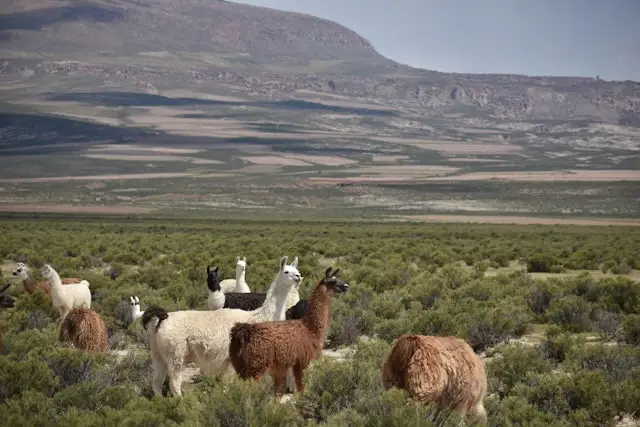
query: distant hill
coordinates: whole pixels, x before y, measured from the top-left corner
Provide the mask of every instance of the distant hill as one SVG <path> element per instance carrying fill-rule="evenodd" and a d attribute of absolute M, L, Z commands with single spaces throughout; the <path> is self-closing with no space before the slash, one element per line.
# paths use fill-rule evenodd
<path fill-rule="evenodd" d="M 400 65 L 380 55 L 368 41 L 354 32 L 333 22 L 307 15 L 214 0 L 4 0 L 0 16 L 0 78 L 9 79 L 21 78 L 35 80 L 45 78 L 90 76 L 114 83 L 133 80 L 144 89 L 205 81 L 219 82 L 245 88 L 254 95 L 282 98 L 299 89 L 332 92 L 421 110 L 426 114 L 456 113 L 471 117 L 486 115 L 506 119 L 595 120 L 613 123 L 640 124 L 640 82 L 607 82 L 592 78 L 532 77 L 509 75 L 480 75 L 439 73 Z M 86 83 L 79 80 L 73 89 L 82 90 Z"/>

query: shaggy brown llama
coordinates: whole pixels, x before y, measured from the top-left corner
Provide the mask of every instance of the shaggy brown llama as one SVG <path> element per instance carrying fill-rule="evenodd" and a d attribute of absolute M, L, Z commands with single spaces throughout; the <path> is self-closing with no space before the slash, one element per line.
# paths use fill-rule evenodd
<path fill-rule="evenodd" d="M 25 291 L 30 294 L 34 293 L 40 288 L 46 295 L 50 295 L 51 285 L 48 281 L 37 282 L 30 268 L 23 263 L 18 263 L 16 269 L 12 273 L 13 276 L 22 280 Z M 78 283 L 83 279 L 75 278 L 61 278 L 62 284 L 71 284 Z"/>
<path fill-rule="evenodd" d="M 396 341 L 383 367 L 382 374 L 382 382 L 385 389 L 393 387 L 404 389 L 412 397 L 426 404 L 432 404 L 442 410 L 457 410 L 463 418 L 467 415 L 474 415 L 485 423 L 487 419 L 483 402 L 487 389 L 487 379 L 483 362 L 466 342 L 456 337 L 445 337 L 405 334 Z"/>
<path fill-rule="evenodd" d="M 309 307 L 302 319 L 253 323 L 237 323 L 230 331 L 231 340 L 229 349 L 231 364 L 242 379 L 254 378 L 258 380 L 268 372 L 273 379 L 275 396 L 281 396 L 285 390 L 288 370 L 292 368 L 298 392 L 304 391 L 303 372 L 313 360 L 321 355 L 330 321 L 331 302 L 333 294 L 347 292 L 349 288 L 347 283 L 338 278 L 339 269 L 334 271 L 329 267 L 315 289 L 309 301 Z"/>
<path fill-rule="evenodd" d="M 84 308 L 75 308 L 70 311 L 64 319 L 60 328 L 59 340 L 62 342 L 71 342 L 77 348 L 90 352 L 106 352 L 108 348 L 108 332 L 104 321 L 98 313 L 92 310 Z"/>
<path fill-rule="evenodd" d="M 0 288 L 0 310 L 7 308 L 12 308 L 15 306 L 15 302 L 13 298 L 9 295 L 5 294 L 6 290 L 10 287 L 11 283 L 7 283 L 4 287 Z M 3 349 L 3 338 L 0 330 L 0 354 Z"/>

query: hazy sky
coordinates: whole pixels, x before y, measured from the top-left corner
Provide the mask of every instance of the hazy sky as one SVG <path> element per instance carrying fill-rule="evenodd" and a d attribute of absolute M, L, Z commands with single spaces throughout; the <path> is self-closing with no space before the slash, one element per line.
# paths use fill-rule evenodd
<path fill-rule="evenodd" d="M 627 79 L 640 81 L 640 0 L 232 0 L 237 2 L 311 14 L 338 22 L 354 30 L 369 40 L 380 53 L 397 61 L 416 67 L 444 71 L 479 73 L 511 73 L 537 75 L 599 76 L 604 79 Z"/>

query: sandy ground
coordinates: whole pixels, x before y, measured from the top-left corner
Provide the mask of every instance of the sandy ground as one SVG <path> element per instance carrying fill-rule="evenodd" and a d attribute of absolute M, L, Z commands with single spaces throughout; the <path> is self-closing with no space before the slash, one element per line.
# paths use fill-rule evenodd
<path fill-rule="evenodd" d="M 640 181 L 640 171 L 636 170 L 566 170 L 563 171 L 506 172 L 477 172 L 445 177 L 439 177 L 427 178 L 431 181 L 473 181 L 494 180 L 517 181 Z"/>
<path fill-rule="evenodd" d="M 640 220 L 630 219 L 602 218 L 594 219 L 578 218 L 551 218 L 537 217 L 515 216 L 488 216 L 454 215 L 399 215 L 390 217 L 399 219 L 428 222 L 468 223 L 507 224 L 517 224 L 532 225 L 536 224 L 545 225 L 564 225 L 605 226 L 609 225 L 614 226 L 630 226 L 635 227 L 640 226 Z"/>
<path fill-rule="evenodd" d="M 20 178 L 0 179 L 0 183 L 34 183 L 55 182 L 78 181 L 132 180 L 156 179 L 163 178 L 191 177 L 195 175 L 191 173 L 183 173 L 177 172 L 175 173 L 154 173 L 132 174 L 102 175 L 73 176 L 51 177 Z"/>
<path fill-rule="evenodd" d="M 80 205 L 58 204 L 53 205 L 41 204 L 0 204 L 0 211 L 5 212 L 43 212 L 66 213 L 84 213 L 107 214 L 135 214 L 152 212 L 147 208 L 128 206 L 116 206 L 94 205 Z"/>
<path fill-rule="evenodd" d="M 474 158 L 474 157 L 470 158 L 454 157 L 450 158 L 445 158 L 444 161 L 458 162 L 479 163 L 498 163 L 503 162 L 503 160 L 495 159 Z"/>
<path fill-rule="evenodd" d="M 378 163 L 395 163 L 400 160 L 408 160 L 410 157 L 406 155 L 375 155 L 373 156 L 372 157 L 372 161 Z"/>

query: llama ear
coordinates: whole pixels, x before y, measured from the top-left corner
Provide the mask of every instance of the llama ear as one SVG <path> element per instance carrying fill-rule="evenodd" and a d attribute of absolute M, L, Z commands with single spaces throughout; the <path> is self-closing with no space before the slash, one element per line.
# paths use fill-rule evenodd
<path fill-rule="evenodd" d="M 140 301 L 138 296 L 135 296 L 134 298 L 136 303 L 139 304 Z"/>
<path fill-rule="evenodd" d="M 243 256 L 242 259 L 243 262 L 246 262 L 247 260 L 245 256 Z"/>
<path fill-rule="evenodd" d="M 296 256 L 290 265 L 296 268 L 297 268 L 298 262 L 298 257 Z"/>
<path fill-rule="evenodd" d="M 327 278 L 331 276 L 332 267 L 331 266 L 329 267 L 325 270 L 325 278 Z"/>
<path fill-rule="evenodd" d="M 339 275 L 340 269 L 339 267 L 338 269 L 337 269 L 332 272 L 332 276 L 337 277 Z"/>
<path fill-rule="evenodd" d="M 236 261 L 237 263 L 240 259 L 240 257 L 238 256 L 236 256 Z"/>
<path fill-rule="evenodd" d="M 216 267 L 213 271 L 217 273 L 219 270 L 219 266 L 216 266 Z"/>
<path fill-rule="evenodd" d="M 280 270 L 281 272 L 284 268 L 287 262 L 288 258 L 287 256 L 283 256 L 280 261 Z"/>
<path fill-rule="evenodd" d="M 207 266 L 206 270 L 209 275 L 210 272 L 210 266 Z"/>
<path fill-rule="evenodd" d="M 130 296 L 130 303 L 132 304 L 136 303 L 135 302 L 134 298 Z"/>

